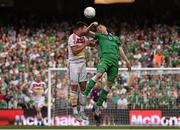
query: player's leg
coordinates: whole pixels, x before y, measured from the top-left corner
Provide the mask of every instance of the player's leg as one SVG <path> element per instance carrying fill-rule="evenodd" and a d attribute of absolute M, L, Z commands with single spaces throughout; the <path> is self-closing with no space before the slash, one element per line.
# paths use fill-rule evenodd
<path fill-rule="evenodd" d="M 98 100 L 96 103 L 94 111 L 95 111 L 95 115 L 94 117 L 96 121 L 97 125 L 100 125 L 100 123 L 102 116 L 101 118 L 102 105 L 104 101 L 105 101 L 110 89 L 111 89 L 112 85 L 113 84 L 116 77 L 118 73 L 118 65 L 117 67 L 112 65 L 113 66 L 110 66 L 106 72 L 107 72 L 107 78 L 108 76 L 107 82 L 107 86 L 102 90 Z"/>
<path fill-rule="evenodd" d="M 38 125 L 40 126 L 44 125 L 43 122 L 43 121 L 42 110 L 41 112 L 43 105 L 44 107 L 45 102 L 45 98 L 43 97 L 38 97 L 36 98 L 35 96 L 35 107 L 37 115 L 38 123 L 39 121 Z"/>
<path fill-rule="evenodd" d="M 113 65 L 109 67 L 107 71 L 107 79 L 108 77 L 107 82 L 107 86 L 105 87 L 104 88 L 101 92 L 100 96 L 97 102 L 96 103 L 97 107 L 103 106 L 102 105 L 104 101 L 105 101 L 107 96 L 109 92 L 112 87 L 112 85 L 114 82 L 114 81 L 118 74 L 118 66 L 115 66 Z"/>
<path fill-rule="evenodd" d="M 86 96 L 89 95 L 89 94 L 91 90 L 99 79 L 102 77 L 103 73 L 107 71 L 108 69 L 108 60 L 104 59 L 101 59 L 99 64 L 97 68 L 97 72 L 95 76 L 91 79 L 89 81 L 88 85 L 86 87 L 86 91 L 85 89 L 84 93 Z M 99 112 L 99 106 L 98 108 L 96 104 L 95 104 L 93 109 L 94 113 L 94 118 L 96 122 L 96 125 L 99 126 L 101 122 L 101 114 Z"/>
<path fill-rule="evenodd" d="M 85 116 L 85 109 L 84 111 L 87 101 L 87 100 L 86 96 L 83 96 L 82 92 L 85 90 L 87 82 L 87 77 L 86 64 L 84 63 L 82 63 L 80 68 L 79 71 L 80 69 L 79 74 L 79 82 L 80 92 L 78 100 L 79 99 L 80 110 L 79 113 L 80 114 L 82 119 L 87 120 L 89 119 L 87 118 L 89 117 Z"/>
<path fill-rule="evenodd" d="M 84 90 L 83 95 L 88 96 L 91 90 L 95 85 L 97 81 L 101 78 L 104 72 L 106 72 L 106 71 L 108 67 L 107 62 L 109 61 L 103 60 L 101 59 L 99 64 L 97 68 L 97 72 L 95 76 L 94 76 L 89 80 L 87 86 L 86 84 L 86 89 Z"/>
<path fill-rule="evenodd" d="M 37 115 L 38 122 L 38 126 L 40 126 L 42 122 L 42 117 L 41 108 L 37 106 L 39 105 L 35 105 L 35 107 Z M 39 122 L 40 122 L 40 123 L 39 124 Z"/>
<path fill-rule="evenodd" d="M 70 63 L 69 66 L 69 76 L 71 89 L 70 92 L 70 102 L 73 109 L 73 113 L 74 117 L 78 120 L 80 120 L 80 118 L 78 114 L 77 104 L 78 102 L 77 103 L 78 99 L 78 67 L 79 69 L 78 64 L 76 64 Z"/>

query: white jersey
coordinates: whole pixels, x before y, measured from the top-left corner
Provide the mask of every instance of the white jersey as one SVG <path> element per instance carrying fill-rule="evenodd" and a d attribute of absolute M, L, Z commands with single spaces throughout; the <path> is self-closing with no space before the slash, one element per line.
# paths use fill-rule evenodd
<path fill-rule="evenodd" d="M 46 82 L 39 82 L 33 81 L 30 86 L 30 90 L 33 94 L 33 96 L 35 96 L 39 97 L 44 96 L 45 92 L 45 91 L 47 87 L 45 83 Z"/>
<path fill-rule="evenodd" d="M 76 46 L 77 43 L 81 43 L 84 44 L 87 39 L 85 36 L 78 36 L 78 35 L 74 33 L 70 35 L 68 41 L 68 59 L 70 63 L 75 62 L 73 63 L 83 62 L 87 61 L 85 59 L 85 49 L 84 49 L 78 54 L 74 55 L 72 52 L 71 48 L 72 46 Z"/>

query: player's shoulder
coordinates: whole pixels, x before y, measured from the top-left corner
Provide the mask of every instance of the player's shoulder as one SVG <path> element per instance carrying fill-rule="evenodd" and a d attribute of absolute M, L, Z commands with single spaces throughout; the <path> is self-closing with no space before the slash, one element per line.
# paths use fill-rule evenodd
<path fill-rule="evenodd" d="M 96 38 L 99 38 L 103 36 L 103 34 L 96 32 L 95 35 Z"/>
<path fill-rule="evenodd" d="M 31 84 L 36 84 L 37 82 L 36 81 L 32 81 Z"/>
<path fill-rule="evenodd" d="M 104 35 L 102 33 L 96 32 L 95 35 Z"/>
<path fill-rule="evenodd" d="M 117 42 L 118 43 L 120 43 L 120 37 L 116 35 L 112 35 Z"/>
<path fill-rule="evenodd" d="M 116 35 L 111 33 L 109 33 L 109 35 L 115 38 L 119 39 L 120 38 Z"/>
<path fill-rule="evenodd" d="M 76 41 L 79 37 L 77 34 L 73 33 L 69 36 L 68 40 L 71 41 Z"/>
<path fill-rule="evenodd" d="M 68 37 L 71 38 L 79 38 L 80 36 L 75 33 L 73 33 Z"/>
<path fill-rule="evenodd" d="M 70 34 L 68 38 L 68 39 L 72 39 L 72 38 L 74 35 L 75 34 Z"/>

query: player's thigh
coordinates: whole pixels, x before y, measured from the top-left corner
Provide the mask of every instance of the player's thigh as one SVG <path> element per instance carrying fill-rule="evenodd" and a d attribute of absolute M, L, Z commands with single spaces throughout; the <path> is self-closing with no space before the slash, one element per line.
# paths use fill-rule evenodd
<path fill-rule="evenodd" d="M 87 79 L 87 75 L 86 64 L 85 63 L 81 63 L 79 70 L 79 83 L 80 89 L 81 91 L 85 90 Z"/>
<path fill-rule="evenodd" d="M 79 75 L 79 71 L 78 73 L 79 69 L 78 71 L 79 67 L 79 64 L 71 63 L 69 65 L 69 71 L 68 69 L 69 74 L 69 78 L 71 86 L 72 85 L 78 85 Z"/>
<path fill-rule="evenodd" d="M 109 82 L 114 83 L 116 76 L 117 78 L 118 72 L 118 68 L 120 67 L 116 66 L 113 66 L 109 67 L 109 68 L 107 72 L 107 78 Z"/>
<path fill-rule="evenodd" d="M 40 111 L 41 109 L 45 104 L 45 97 L 36 97 L 36 95 L 33 99 L 34 101 L 34 105 L 37 111 Z"/>
<path fill-rule="evenodd" d="M 79 67 L 79 82 L 86 82 L 87 80 L 87 76 L 86 63 L 81 63 Z"/>
<path fill-rule="evenodd" d="M 108 68 L 108 61 L 104 59 L 101 59 L 97 67 L 97 72 L 104 74 L 102 73 L 107 72 Z"/>

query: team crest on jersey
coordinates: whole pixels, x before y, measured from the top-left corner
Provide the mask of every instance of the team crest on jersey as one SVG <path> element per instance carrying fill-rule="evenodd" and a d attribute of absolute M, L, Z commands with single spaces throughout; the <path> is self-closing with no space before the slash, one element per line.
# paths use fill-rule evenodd
<path fill-rule="evenodd" d="M 112 40 L 112 37 L 110 36 L 108 36 L 109 40 Z"/>

